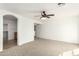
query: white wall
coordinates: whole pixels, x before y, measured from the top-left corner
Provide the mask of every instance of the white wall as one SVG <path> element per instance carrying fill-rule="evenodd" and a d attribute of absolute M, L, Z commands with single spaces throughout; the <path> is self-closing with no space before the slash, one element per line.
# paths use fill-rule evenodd
<path fill-rule="evenodd" d="M 8 31 L 8 24 L 3 24 L 3 31 Z"/>
<path fill-rule="evenodd" d="M 6 28 L 2 29 L 5 31 L 6 30 L 8 31 L 8 40 L 10 40 L 14 39 L 14 32 L 17 32 L 17 21 L 15 19 L 11 20 L 13 19 L 8 19 L 4 18 L 3 20 L 3 24 L 7 24 L 7 26 L 8 24 L 7 29 Z"/>
<path fill-rule="evenodd" d="M 34 21 L 30 19 L 26 18 L 20 18 L 19 16 L 18 25 L 18 37 L 19 41 L 18 39 L 19 45 L 25 44 L 23 43 L 29 42 L 34 40 Z"/>
<path fill-rule="evenodd" d="M 4 50 L 3 49 L 3 39 L 2 41 L 3 37 L 3 20 L 1 14 L 0 17 L 0 51 Z"/>
<path fill-rule="evenodd" d="M 78 34 L 79 29 L 77 32 L 78 27 L 77 23 L 78 25 L 78 21 L 76 20 L 79 20 L 79 18 L 76 16 L 64 16 L 62 17 L 58 17 L 51 19 L 49 19 L 51 20 L 47 22 L 49 23 L 45 23 L 39 26 L 38 25 L 37 32 L 37 36 L 41 38 L 49 39 L 53 40 L 62 41 L 74 43 L 79 43 L 78 36 L 77 38 Z"/>
<path fill-rule="evenodd" d="M 78 20 L 77 21 L 77 33 L 78 39 L 77 40 L 79 43 L 79 16 L 77 16 Z"/>

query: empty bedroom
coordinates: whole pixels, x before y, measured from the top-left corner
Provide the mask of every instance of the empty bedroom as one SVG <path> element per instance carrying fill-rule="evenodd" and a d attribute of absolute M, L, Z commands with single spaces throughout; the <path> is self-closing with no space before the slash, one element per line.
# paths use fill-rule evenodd
<path fill-rule="evenodd" d="M 79 56 L 79 3 L 0 3 L 0 56 Z"/>

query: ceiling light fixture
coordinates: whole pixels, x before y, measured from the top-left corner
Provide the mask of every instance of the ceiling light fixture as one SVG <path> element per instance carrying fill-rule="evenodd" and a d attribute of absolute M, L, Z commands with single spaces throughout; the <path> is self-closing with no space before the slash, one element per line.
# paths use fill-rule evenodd
<path fill-rule="evenodd" d="M 46 17 L 41 17 L 41 19 L 45 20 L 46 19 L 48 18 Z"/>

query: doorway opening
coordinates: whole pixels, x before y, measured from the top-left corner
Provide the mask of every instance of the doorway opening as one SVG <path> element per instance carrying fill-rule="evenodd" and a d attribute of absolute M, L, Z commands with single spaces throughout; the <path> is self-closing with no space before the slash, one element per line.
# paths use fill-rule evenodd
<path fill-rule="evenodd" d="M 18 20 L 15 16 L 11 15 L 4 15 L 3 18 L 3 49 L 7 49 L 13 47 L 17 45 L 17 20 Z"/>
<path fill-rule="evenodd" d="M 38 38 L 39 26 L 41 24 L 36 24 L 35 22 L 34 27 L 34 39 L 37 40 Z"/>

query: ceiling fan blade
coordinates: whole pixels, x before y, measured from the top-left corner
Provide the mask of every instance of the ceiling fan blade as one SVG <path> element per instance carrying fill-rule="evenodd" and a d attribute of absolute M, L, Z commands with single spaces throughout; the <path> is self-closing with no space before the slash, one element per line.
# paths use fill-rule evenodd
<path fill-rule="evenodd" d="M 49 18 L 51 17 L 47 16 L 45 17 Z"/>
<path fill-rule="evenodd" d="M 50 15 L 46 15 L 49 16 L 56 16 L 53 14 L 48 14 Z"/>

